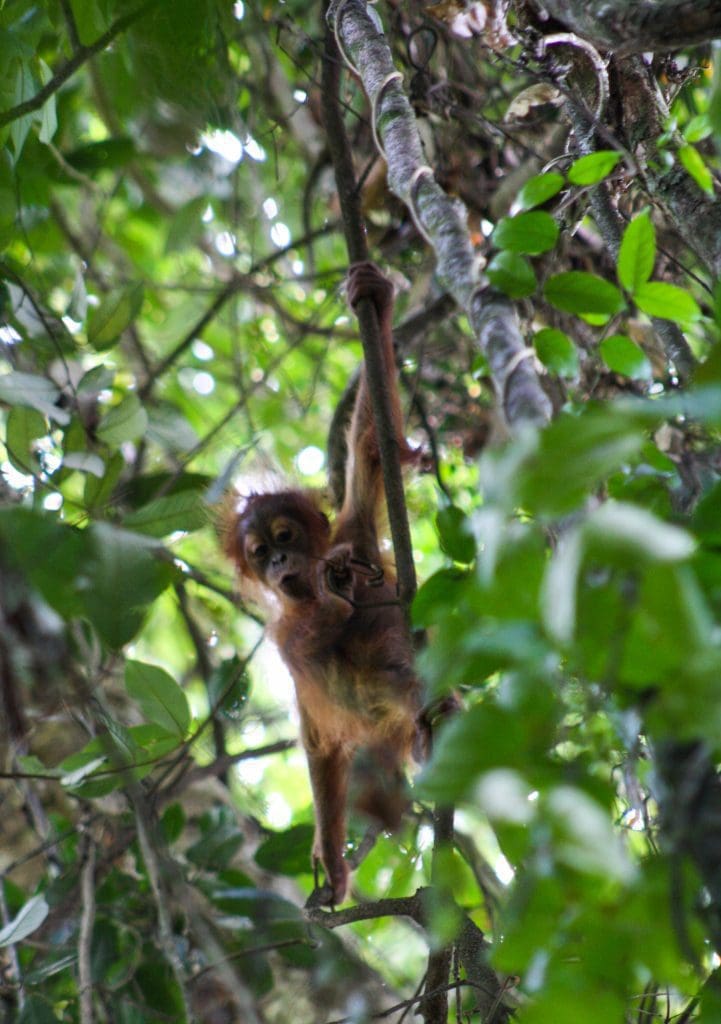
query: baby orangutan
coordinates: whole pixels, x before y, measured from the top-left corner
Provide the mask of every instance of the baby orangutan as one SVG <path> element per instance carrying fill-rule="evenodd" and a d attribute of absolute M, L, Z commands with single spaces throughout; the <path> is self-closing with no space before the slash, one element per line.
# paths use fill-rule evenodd
<path fill-rule="evenodd" d="M 378 446 L 366 376 L 362 371 L 349 433 L 344 503 L 332 527 L 311 493 L 292 489 L 251 495 L 231 517 L 225 549 L 237 564 L 243 594 L 267 609 L 269 630 L 294 680 L 301 721 L 302 740 L 308 759 L 316 819 L 313 863 L 321 862 L 327 878 L 326 902 L 337 906 L 345 898 L 349 869 L 343 857 L 349 784 L 353 806 L 391 830 L 398 826 L 406 801 L 402 767 L 412 752 L 419 758 L 423 744 L 417 718 L 421 708 L 420 686 L 414 671 L 413 652 L 402 608 L 398 605 L 395 574 L 380 552 L 378 530 L 383 518 L 384 495 Z M 397 380 L 392 338 L 393 286 L 371 262 L 351 266 L 347 291 L 352 309 L 365 297 L 374 301 L 380 324 L 384 367 L 389 381 Z M 416 454 L 403 437 L 401 409 L 396 385 L 392 388 L 396 442 L 402 464 L 414 463 Z"/>

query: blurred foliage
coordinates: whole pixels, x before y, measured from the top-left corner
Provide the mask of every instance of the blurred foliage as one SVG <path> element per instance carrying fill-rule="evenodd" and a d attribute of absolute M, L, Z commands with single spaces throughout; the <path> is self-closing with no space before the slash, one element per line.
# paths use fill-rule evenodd
<path fill-rule="evenodd" d="M 323 22 L 320 4 L 5 0 L 0 18 L 0 1022 L 364 1022 L 396 1005 L 399 1022 L 421 984 L 429 948 L 457 940 L 451 1011 L 457 1020 L 497 1020 L 480 994 L 489 977 L 500 979 L 521 1022 L 718 1021 L 721 930 L 721 452 L 720 290 L 719 77 L 707 47 L 640 62 L 645 91 L 630 89 L 639 66 L 611 58 L 611 103 L 598 106 L 583 46 L 543 52 L 532 7 L 512 2 L 507 28 L 484 32 L 485 4 L 378 5 L 439 183 L 467 204 L 469 233 L 493 285 L 516 300 L 525 335 L 557 414 L 549 428 L 508 437 L 494 410 L 494 384 L 464 315 L 441 313 L 432 257 L 407 211 L 388 193 L 364 98 L 348 75 L 342 93 L 371 248 L 397 283 L 398 344 L 411 435 L 430 452 L 432 472 L 408 485 L 420 586 L 412 616 L 426 637 L 418 661 L 431 699 L 460 694 L 464 707 L 442 726 L 401 833 L 365 844 L 363 821 L 350 822 L 354 900 L 390 902 L 333 931 L 300 909 L 311 890 L 312 810 L 288 677 L 251 611 L 234 603 L 232 571 L 218 550 L 224 496 L 238 477 L 247 484 L 277 470 L 322 487 L 329 418 L 361 356 L 341 287 L 347 261 L 320 113 Z M 457 804 L 455 849 L 434 850 L 432 802 Z M 404 899 L 434 882 L 418 927 L 403 916 Z M 584 102 L 602 121 L 595 145 L 574 119 Z"/>

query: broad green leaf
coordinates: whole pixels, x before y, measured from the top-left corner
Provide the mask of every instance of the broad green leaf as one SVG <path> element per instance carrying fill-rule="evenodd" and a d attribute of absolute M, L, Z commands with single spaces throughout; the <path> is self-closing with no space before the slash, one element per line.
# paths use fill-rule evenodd
<path fill-rule="evenodd" d="M 568 172 L 568 179 L 573 185 L 586 186 L 596 184 L 608 176 L 615 168 L 622 158 L 622 154 L 616 151 L 605 150 L 597 152 L 581 157 L 573 162 Z"/>
<path fill-rule="evenodd" d="M 177 750 L 185 737 L 179 735 L 176 730 L 171 731 L 155 723 L 146 723 L 130 727 L 126 732 L 137 749 L 137 754 L 135 760 L 135 777 L 142 777 L 153 769 L 155 763 L 172 751 Z"/>
<path fill-rule="evenodd" d="M 600 314 L 607 317 L 623 310 L 625 305 L 623 295 L 615 285 L 596 275 L 583 271 L 571 271 L 555 275 L 547 280 L 544 291 L 547 300 L 557 308 L 568 312 L 580 314 Z"/>
<path fill-rule="evenodd" d="M 550 821 L 554 834 L 552 842 L 556 858 L 575 870 L 611 879 L 621 883 L 630 883 L 635 875 L 635 869 L 618 832 L 614 829 L 611 817 L 605 809 L 580 789 L 565 784 L 554 788 L 548 796 L 544 809 L 549 812 Z"/>
<path fill-rule="evenodd" d="M 26 999 L 22 1009 L 16 1019 L 16 1024 L 58 1024 L 58 1018 L 53 1011 L 52 1004 L 39 996 L 32 994 Z M 73 962 L 77 959 L 73 956 Z"/>
<path fill-rule="evenodd" d="M 137 151 L 134 142 L 129 138 L 118 137 L 106 139 L 79 147 L 67 154 L 66 159 L 70 165 L 83 173 L 92 174 L 102 170 L 119 168 L 124 166 L 137 156 Z"/>
<path fill-rule="evenodd" d="M 36 473 L 39 469 L 39 463 L 33 447 L 33 442 L 47 434 L 48 430 L 45 418 L 38 410 L 25 406 L 14 406 L 8 414 L 6 428 L 6 446 L 9 460 L 16 469 L 23 473 Z"/>
<path fill-rule="evenodd" d="M 79 614 L 82 609 L 82 602 L 77 589 L 77 576 L 83 571 L 88 559 L 88 535 L 59 522 L 54 516 L 18 506 L 0 509 L 0 543 L 11 555 L 14 563 L 25 573 L 47 602 L 63 617 L 69 619 Z M 52 558 L 47 557 L 52 551 Z"/>
<path fill-rule="evenodd" d="M 444 610 L 462 600 L 466 589 L 473 581 L 473 577 L 468 570 L 457 568 L 444 568 L 431 575 L 420 587 L 414 599 L 412 611 L 414 626 L 423 628 L 433 625 Z"/>
<path fill-rule="evenodd" d="M 205 226 L 202 220 L 202 216 L 208 205 L 208 197 L 204 195 L 193 199 L 175 211 L 169 222 L 168 232 L 165 247 L 166 253 L 182 250 L 197 239 L 205 230 Z"/>
<path fill-rule="evenodd" d="M 653 270 L 656 253 L 655 230 L 647 210 L 636 216 L 626 228 L 621 242 L 618 259 L 618 278 L 623 287 L 632 293 L 649 279 Z"/>
<path fill-rule="evenodd" d="M 30 898 L 14 918 L 0 930 L 0 947 L 18 943 L 38 929 L 43 923 L 49 912 L 49 907 L 43 896 L 38 895 Z"/>
<path fill-rule="evenodd" d="M 501 768 L 510 768 L 519 771 L 531 782 L 539 778 L 552 743 L 558 712 L 555 696 L 542 681 L 533 682 L 521 687 L 506 707 L 489 698 L 449 721 L 440 732 L 431 761 L 415 784 L 421 797 L 451 803 L 459 799 L 471 798 L 477 780 L 483 773 Z"/>
<path fill-rule="evenodd" d="M 721 546 L 721 481 L 717 481 L 710 487 L 696 507 L 693 518 L 694 531 L 709 545 Z"/>
<path fill-rule="evenodd" d="M 86 475 L 83 494 L 83 498 L 88 508 L 92 509 L 101 507 L 109 500 L 120 476 L 126 464 L 121 451 L 116 450 L 106 462 L 104 473 L 100 479 L 90 474 Z"/>
<path fill-rule="evenodd" d="M 61 425 L 67 424 L 70 419 L 69 413 L 56 404 L 60 396 L 58 388 L 48 379 L 38 375 L 17 371 L 12 371 L 0 376 L 0 401 L 15 406 L 24 406 L 33 408 Z"/>
<path fill-rule="evenodd" d="M 135 440 L 143 435 L 147 427 L 148 421 L 148 416 L 137 395 L 129 392 L 118 405 L 112 408 L 102 419 L 97 429 L 97 436 L 107 444 L 115 446 L 127 441 Z"/>
<path fill-rule="evenodd" d="M 177 531 L 191 532 L 206 525 L 208 521 L 208 513 L 203 504 L 200 495 L 195 491 L 183 491 L 178 493 L 164 496 L 148 503 L 127 517 L 124 524 L 128 528 L 155 537 L 162 537 Z"/>
<path fill-rule="evenodd" d="M 639 453 L 644 441 L 643 430 L 612 410 L 591 409 L 580 416 L 563 414 L 541 433 L 539 447 L 519 472 L 516 483 L 520 504 L 530 510 L 555 515 L 562 515 L 571 511 L 585 500 L 589 491 L 611 473 L 617 470 Z"/>
<path fill-rule="evenodd" d="M 709 195 L 713 196 L 714 192 L 713 183 L 713 177 L 703 158 L 696 148 L 692 146 L 684 146 L 679 149 L 678 154 L 680 160 L 684 167 L 701 189 Z"/>
<path fill-rule="evenodd" d="M 498 248 L 524 254 L 537 255 L 547 251 L 555 246 L 559 233 L 558 225 L 550 214 L 544 211 L 533 211 L 502 218 L 498 223 L 492 235 L 492 244 Z"/>
<path fill-rule="evenodd" d="M 115 377 L 115 371 L 112 367 L 98 364 L 84 374 L 81 379 L 77 387 L 78 394 L 94 394 L 98 392 L 112 388 Z"/>
<path fill-rule="evenodd" d="M 649 282 L 640 286 L 634 293 L 634 300 L 639 309 L 651 316 L 677 321 L 683 325 L 691 324 L 700 318 L 701 312 L 696 301 L 690 293 L 672 284 L 661 282 Z"/>
<path fill-rule="evenodd" d="M 174 803 L 167 807 L 162 816 L 160 823 L 164 838 L 167 843 L 173 843 L 177 841 L 182 834 L 186 824 L 186 815 L 183 806 L 179 803 Z"/>
<path fill-rule="evenodd" d="M 455 561 L 466 564 L 470 563 L 475 559 L 476 551 L 475 541 L 471 533 L 468 517 L 457 506 L 449 506 L 439 510 L 436 517 L 436 522 L 439 533 L 441 546 L 444 552 Z"/>
<path fill-rule="evenodd" d="M 107 758 L 103 753 L 87 760 L 84 764 L 64 773 L 61 778 L 61 784 L 67 788 L 75 788 L 97 770 L 107 764 Z"/>
<path fill-rule="evenodd" d="M 570 643 L 574 635 L 576 622 L 576 605 L 578 580 L 583 554 L 582 532 L 578 529 L 569 529 L 560 539 L 548 563 L 544 577 L 541 595 L 541 611 L 546 630 L 561 646 Z"/>
<path fill-rule="evenodd" d="M 650 379 L 652 375 L 652 369 L 650 363 L 640 346 L 626 336 L 620 335 L 613 335 L 602 340 L 599 347 L 600 353 L 603 360 L 611 371 L 633 378 L 644 379 Z"/>
<path fill-rule="evenodd" d="M 76 451 L 67 453 L 63 459 L 63 466 L 68 469 L 75 470 L 91 475 L 102 480 L 105 472 L 105 464 L 102 458 L 96 454 L 89 452 Z"/>
<path fill-rule="evenodd" d="M 17 62 L 16 67 L 13 105 L 17 106 L 32 98 L 36 90 L 35 82 L 27 63 L 21 60 Z M 13 144 L 14 159 L 16 163 L 20 156 L 33 120 L 33 114 L 26 114 L 25 116 L 15 119 L 10 126 L 10 134 Z"/>
<path fill-rule="evenodd" d="M 84 566 L 83 586 L 80 592 L 84 613 L 96 628 L 102 640 L 111 648 L 119 648 L 129 641 L 140 629 L 149 605 L 180 572 L 172 566 L 156 557 L 155 542 L 138 534 L 118 529 L 103 523 L 95 523 L 84 532 L 91 549 Z"/>
<path fill-rule="evenodd" d="M 679 527 L 665 522 L 645 509 L 623 502 L 607 501 L 590 515 L 584 530 L 585 536 L 603 547 L 622 548 L 633 553 L 634 558 L 645 558 L 658 562 L 676 562 L 690 559 L 696 548 L 696 542 L 690 534 Z"/>
<path fill-rule="evenodd" d="M 254 859 L 259 866 L 267 870 L 279 872 L 286 875 L 295 875 L 308 873 L 312 869 L 309 854 L 313 841 L 313 825 L 299 824 L 283 832 L 274 832 L 262 844 L 256 852 Z"/>
<path fill-rule="evenodd" d="M 690 119 L 683 129 L 683 136 L 686 141 L 691 144 L 701 141 L 712 134 L 713 128 L 707 111 L 696 115 Z"/>
<path fill-rule="evenodd" d="M 137 316 L 143 304 L 144 293 L 142 284 L 134 284 L 111 292 L 104 296 L 99 306 L 90 313 L 88 329 L 88 342 L 98 351 L 103 351 L 112 347 L 119 338 L 122 333 Z"/>
<path fill-rule="evenodd" d="M 248 700 L 251 684 L 247 663 L 236 654 L 223 660 L 212 671 L 207 684 L 208 699 L 213 711 L 217 713 L 223 713 L 232 718 L 239 717 Z"/>
<path fill-rule="evenodd" d="M 522 188 L 518 196 L 517 201 L 520 207 L 525 210 L 541 205 L 558 193 L 563 187 L 565 183 L 564 177 L 556 172 L 549 172 L 537 175 L 529 179 Z"/>
<path fill-rule="evenodd" d="M 190 712 L 185 694 L 172 677 L 160 667 L 137 661 L 127 661 L 125 668 L 125 684 L 129 695 L 138 702 L 145 718 L 182 738 L 186 735 L 190 721 Z"/>
<path fill-rule="evenodd" d="M 56 98 L 53 93 L 46 101 L 41 109 L 41 125 L 39 134 L 39 138 L 42 143 L 46 144 L 50 142 L 54 136 L 58 126 L 56 107 Z M 39 74 L 43 87 L 53 78 L 53 74 L 46 62 L 39 57 L 38 62 Z"/>
<path fill-rule="evenodd" d="M 200 867 L 207 867 L 216 872 L 225 867 L 244 841 L 244 836 L 238 826 L 237 818 L 228 807 L 216 806 L 203 815 L 199 823 L 200 838 L 187 851 L 187 855 L 191 862 Z M 233 898 L 228 895 L 228 902 L 224 907 L 234 913 Z M 257 890 L 249 890 L 251 894 Z M 237 893 L 239 890 L 230 890 Z"/>
<path fill-rule="evenodd" d="M 535 291 L 537 283 L 533 269 L 526 259 L 520 254 L 507 250 L 503 250 L 495 255 L 486 268 L 488 278 L 493 286 L 511 298 L 515 299 L 527 297 Z"/>
<path fill-rule="evenodd" d="M 564 377 L 575 377 L 579 371 L 579 359 L 576 347 L 568 336 L 563 332 L 554 328 L 543 328 L 534 335 L 534 345 L 539 359 L 550 371 Z"/>
<path fill-rule="evenodd" d="M 721 711 L 709 692 L 706 674 L 710 671 L 712 689 L 716 690 L 719 668 L 717 651 L 714 657 L 709 647 L 714 627 L 695 575 L 688 565 L 654 560 L 643 568 L 632 614 L 627 621 L 622 660 L 615 670 L 620 684 L 642 689 L 650 685 L 663 688 L 671 698 L 669 726 L 674 737 L 718 735 L 721 724 Z M 677 705 L 675 697 L 680 688 L 690 698 Z M 654 714 L 664 716 L 663 701 Z M 633 549 L 626 545 L 627 558 L 633 557 Z M 696 669 L 688 670 L 694 658 L 698 663 Z"/>

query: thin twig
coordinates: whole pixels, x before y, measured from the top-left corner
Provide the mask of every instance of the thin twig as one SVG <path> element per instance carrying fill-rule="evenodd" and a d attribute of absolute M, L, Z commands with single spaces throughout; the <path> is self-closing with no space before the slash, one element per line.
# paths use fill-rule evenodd
<path fill-rule="evenodd" d="M 60 66 L 51 79 L 31 98 L 0 113 L 0 128 L 40 109 L 80 67 L 92 57 L 106 48 L 121 33 L 141 17 L 158 4 L 159 0 L 147 0 L 147 2 L 117 20 L 92 44 L 78 47 L 70 59 Z"/>

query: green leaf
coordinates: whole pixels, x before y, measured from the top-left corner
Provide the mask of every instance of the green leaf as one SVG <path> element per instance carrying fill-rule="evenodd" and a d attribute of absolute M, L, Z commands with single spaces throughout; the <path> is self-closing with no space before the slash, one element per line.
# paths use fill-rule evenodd
<path fill-rule="evenodd" d="M 104 506 L 110 498 L 121 474 L 125 466 L 125 461 L 121 452 L 116 450 L 106 462 L 105 472 L 100 480 L 91 474 L 86 476 L 83 494 L 84 501 L 90 510 Z"/>
<path fill-rule="evenodd" d="M 88 554 L 88 535 L 61 523 L 53 516 L 17 506 L 0 509 L 0 542 L 15 564 L 19 566 L 51 606 L 63 617 L 71 618 L 81 612 L 82 604 L 76 586 L 76 578 L 85 566 Z M 48 552 L 52 552 L 52 559 L 48 559 Z"/>
<path fill-rule="evenodd" d="M 618 256 L 618 278 L 623 287 L 632 293 L 649 279 L 653 270 L 656 253 L 655 230 L 647 210 L 635 217 L 625 229 Z"/>
<path fill-rule="evenodd" d="M 524 257 L 507 249 L 496 254 L 486 268 L 486 274 L 492 285 L 500 291 L 514 299 L 527 297 L 535 291 L 537 283 L 533 269 Z"/>
<path fill-rule="evenodd" d="M 85 562 L 80 593 L 84 613 L 95 627 L 104 643 L 113 649 L 121 647 L 137 633 L 143 622 L 148 606 L 179 573 L 172 565 L 157 559 L 155 552 L 155 542 L 138 534 L 120 530 L 103 523 L 96 523 L 83 532 L 91 546 L 90 556 Z"/>
<path fill-rule="evenodd" d="M 438 613 L 442 613 L 449 606 L 453 607 L 458 601 L 462 600 L 468 584 L 473 582 L 474 577 L 469 571 L 456 568 L 444 568 L 431 575 L 420 587 L 414 599 L 412 611 L 414 626 L 424 628 L 434 624 Z"/>
<path fill-rule="evenodd" d="M 77 387 L 77 393 L 84 395 L 94 395 L 101 391 L 112 388 L 115 377 L 115 371 L 112 367 L 102 364 L 98 364 L 86 372 L 82 377 Z"/>
<path fill-rule="evenodd" d="M 182 250 L 201 236 L 206 229 L 201 218 L 208 205 L 208 198 L 205 194 L 193 199 L 175 211 L 170 222 L 165 247 L 166 253 Z"/>
<path fill-rule="evenodd" d="M 171 844 L 177 841 L 181 836 L 186 824 L 186 815 L 183 806 L 179 803 L 173 803 L 167 807 L 161 819 L 160 823 L 164 838 L 167 843 Z"/>
<path fill-rule="evenodd" d="M 134 284 L 111 292 L 104 296 L 99 306 L 90 313 L 88 329 L 88 342 L 98 351 L 103 351 L 112 347 L 119 338 L 122 333 L 137 316 L 143 304 L 144 293 L 142 284 Z"/>
<path fill-rule="evenodd" d="M 683 129 L 683 137 L 689 143 L 695 143 L 704 140 L 712 134 L 713 128 L 707 111 L 693 116 Z"/>
<path fill-rule="evenodd" d="M 703 158 L 696 148 L 689 145 L 680 148 L 678 152 L 679 159 L 687 171 L 702 190 L 712 197 L 714 193 L 713 182 L 713 177 Z"/>
<path fill-rule="evenodd" d="M 165 496 L 150 502 L 127 517 L 124 524 L 128 528 L 155 537 L 162 537 L 177 531 L 191 532 L 205 526 L 208 521 L 208 514 L 198 493 L 193 491 L 184 491 L 179 493 Z"/>
<path fill-rule="evenodd" d="M 111 409 L 102 419 L 97 429 L 97 436 L 105 443 L 111 445 L 118 445 L 126 441 L 134 440 L 143 435 L 147 427 L 148 421 L 147 413 L 141 404 L 139 397 L 133 393 L 128 393 L 119 404 Z"/>
<path fill-rule="evenodd" d="M 16 1024 L 58 1024 L 59 1019 L 53 1011 L 51 1003 L 37 995 L 28 995 L 22 1009 L 16 1019 Z"/>
<path fill-rule="evenodd" d="M 28 65 L 23 61 L 18 61 L 15 79 L 13 105 L 17 106 L 31 99 L 35 92 L 35 83 Z M 26 114 L 25 116 L 15 119 L 10 126 L 10 134 L 13 144 L 14 157 L 16 162 L 20 156 L 33 120 L 33 114 Z"/>
<path fill-rule="evenodd" d="M 96 754 L 95 756 L 89 757 L 80 765 L 64 772 L 61 778 L 61 784 L 67 788 L 75 788 L 96 771 L 107 764 L 107 756 L 104 754 Z"/>
<path fill-rule="evenodd" d="M 568 180 L 573 184 L 580 186 L 588 186 L 598 183 L 608 176 L 615 168 L 622 158 L 622 154 L 616 151 L 603 150 L 581 157 L 573 162 L 568 172 Z"/>
<path fill-rule="evenodd" d="M 46 435 L 48 430 L 45 418 L 41 413 L 34 409 L 24 406 L 15 406 L 10 411 L 7 418 L 6 433 L 6 446 L 9 460 L 16 469 L 23 473 L 37 473 L 40 467 L 33 445 L 35 440 Z"/>
<path fill-rule="evenodd" d="M 138 155 L 134 142 L 129 138 L 118 137 L 106 139 L 79 147 L 67 154 L 66 159 L 71 166 L 85 174 L 92 174 L 102 170 L 119 168 L 125 166 Z"/>
<path fill-rule="evenodd" d="M 691 534 L 677 526 L 665 522 L 646 510 L 625 502 L 607 501 L 590 515 L 584 529 L 587 539 L 605 548 L 612 547 L 622 552 L 623 560 L 627 565 L 631 556 L 634 560 L 642 558 L 658 562 L 676 562 L 688 560 L 695 551 L 696 543 Z"/>
<path fill-rule="evenodd" d="M 498 223 L 493 233 L 492 242 L 497 248 L 525 254 L 537 255 L 553 248 L 558 238 L 559 232 L 558 225 L 550 214 L 544 211 L 534 211 L 503 218 Z"/>
<path fill-rule="evenodd" d="M 49 907 L 44 897 L 38 895 L 31 898 L 11 921 L 0 930 L 0 947 L 18 943 L 38 929 L 43 923 L 49 912 Z"/>
<path fill-rule="evenodd" d="M 650 282 L 640 286 L 634 293 L 634 300 L 639 309 L 651 316 L 677 321 L 683 325 L 691 324 L 700 318 L 701 312 L 696 301 L 690 293 L 672 284 L 661 282 Z"/>
<path fill-rule="evenodd" d="M 208 699 L 212 709 L 233 718 L 239 718 L 248 699 L 251 687 L 251 681 L 245 660 L 234 654 L 213 668 L 207 684 Z"/>
<path fill-rule="evenodd" d="M 138 702 L 145 718 L 182 738 L 186 735 L 190 720 L 190 711 L 185 693 L 168 673 L 160 667 L 142 662 L 128 660 L 125 667 L 125 685 L 130 696 Z"/>
<path fill-rule="evenodd" d="M 79 471 L 93 476 L 101 480 L 105 473 L 105 464 L 102 458 L 96 454 L 89 452 L 76 451 L 67 453 L 63 459 L 63 466 L 67 469 Z"/>
<path fill-rule="evenodd" d="M 38 375 L 17 371 L 12 371 L 0 376 L 0 401 L 13 406 L 24 406 L 33 408 L 61 425 L 65 425 L 70 421 L 70 417 L 66 410 L 62 409 L 56 404 L 60 396 L 58 388 L 48 379 Z"/>
<path fill-rule="evenodd" d="M 558 193 L 563 187 L 565 183 L 564 177 L 556 172 L 549 172 L 537 175 L 529 179 L 518 194 L 517 201 L 520 207 L 525 210 L 541 205 Z"/>
<path fill-rule="evenodd" d="M 310 853 L 313 841 L 314 828 L 310 825 L 301 824 L 292 827 L 283 832 L 274 832 L 257 850 L 254 859 L 261 868 L 292 876 L 309 872 L 311 868 Z"/>
<path fill-rule="evenodd" d="M 565 515 L 586 500 L 589 490 L 636 455 L 645 441 L 642 429 L 618 414 L 617 410 L 588 409 L 580 417 L 562 413 L 541 435 L 538 449 L 518 475 L 519 502 L 529 510 L 555 515 Z"/>
<path fill-rule="evenodd" d="M 191 862 L 202 868 L 208 868 L 215 872 L 225 867 L 243 843 L 245 838 L 238 826 L 238 821 L 230 808 L 216 806 L 202 816 L 199 823 L 200 837 L 187 851 L 186 855 Z M 233 910 L 232 906 L 227 909 Z"/>
<path fill-rule="evenodd" d="M 614 285 L 599 276 L 583 271 L 571 271 L 552 276 L 546 283 L 544 291 L 547 300 L 558 309 L 577 314 L 598 314 L 609 316 L 622 311 L 625 306 L 623 295 Z"/>
<path fill-rule="evenodd" d="M 476 547 L 471 531 L 468 517 L 457 506 L 449 506 L 439 510 L 436 517 L 436 523 L 439 533 L 441 546 L 444 552 L 455 561 L 466 564 L 470 563 L 475 559 Z"/>
<path fill-rule="evenodd" d="M 694 530 L 708 545 L 721 546 L 721 480 L 712 485 L 699 502 L 694 512 L 693 521 Z"/>
<path fill-rule="evenodd" d="M 601 357 L 611 371 L 633 378 L 644 379 L 650 379 L 652 375 L 652 367 L 641 347 L 625 335 L 613 335 L 604 339 L 599 346 Z"/>
<path fill-rule="evenodd" d="M 544 328 L 537 332 L 534 338 L 534 344 L 539 359 L 550 371 L 564 377 L 574 378 L 579 373 L 579 359 L 576 347 L 568 336 L 562 331 L 552 328 Z"/>
<path fill-rule="evenodd" d="M 539 683 L 533 692 L 520 693 L 517 706 L 504 707 L 489 699 L 477 704 L 463 714 L 452 719 L 440 732 L 430 763 L 415 783 L 421 798 L 429 798 L 447 803 L 471 797 L 479 775 L 498 768 L 517 768 L 532 777 L 542 767 L 553 738 L 556 710 L 553 696 L 544 685 Z"/>
<path fill-rule="evenodd" d="M 52 141 L 58 126 L 55 94 L 52 94 L 44 104 L 41 109 L 41 125 L 39 134 L 39 138 L 42 143 L 47 144 Z M 38 65 L 40 78 L 43 86 L 47 84 L 53 78 L 53 73 L 47 64 L 40 58 L 38 58 Z"/>

